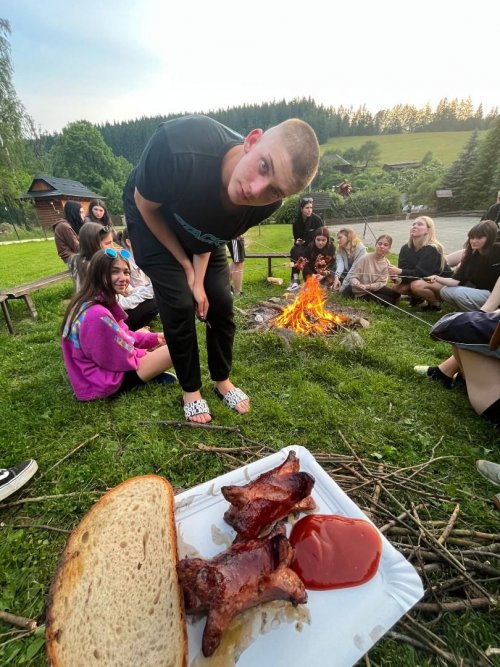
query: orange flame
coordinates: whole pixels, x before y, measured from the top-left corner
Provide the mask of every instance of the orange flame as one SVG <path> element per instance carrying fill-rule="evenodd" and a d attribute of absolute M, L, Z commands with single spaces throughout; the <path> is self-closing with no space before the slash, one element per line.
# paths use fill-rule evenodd
<path fill-rule="evenodd" d="M 313 276 L 308 276 L 306 282 L 302 287 L 296 300 L 291 304 L 283 309 L 282 313 L 271 322 L 273 327 L 291 329 L 300 334 L 307 335 L 330 333 L 341 325 L 350 321 L 348 317 L 337 313 L 332 313 L 324 307 L 327 298 L 318 281 Z"/>

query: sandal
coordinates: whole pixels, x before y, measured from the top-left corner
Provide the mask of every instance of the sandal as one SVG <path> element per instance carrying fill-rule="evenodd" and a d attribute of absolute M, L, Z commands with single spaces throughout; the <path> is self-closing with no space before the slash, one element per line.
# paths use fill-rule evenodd
<path fill-rule="evenodd" d="M 214 387 L 214 392 L 218 398 L 222 401 L 225 406 L 239 414 L 245 414 L 240 412 L 235 408 L 239 403 L 245 400 L 249 400 L 249 397 L 239 388 L 235 387 L 224 394 L 221 393 L 215 385 Z"/>
<path fill-rule="evenodd" d="M 182 398 L 181 399 L 182 405 L 184 412 L 185 417 L 187 421 L 191 421 L 191 417 L 201 414 L 206 414 L 211 415 L 207 402 L 203 399 L 199 399 L 185 404 Z"/>

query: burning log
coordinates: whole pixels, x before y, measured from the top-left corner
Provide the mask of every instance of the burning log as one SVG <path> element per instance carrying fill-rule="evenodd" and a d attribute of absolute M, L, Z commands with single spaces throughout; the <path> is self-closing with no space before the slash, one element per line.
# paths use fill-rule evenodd
<path fill-rule="evenodd" d="M 314 277 L 309 276 L 306 282 L 302 287 L 297 297 L 293 303 L 283 308 L 282 313 L 272 321 L 271 327 L 289 329 L 304 335 L 327 334 L 351 323 L 349 316 L 332 312 L 325 307 L 327 297 L 319 282 Z"/>

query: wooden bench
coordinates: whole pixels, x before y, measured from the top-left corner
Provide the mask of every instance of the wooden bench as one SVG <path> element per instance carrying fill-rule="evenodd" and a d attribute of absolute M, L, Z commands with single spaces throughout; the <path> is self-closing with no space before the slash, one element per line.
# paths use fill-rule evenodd
<path fill-rule="evenodd" d="M 268 273 L 268 277 L 272 277 L 272 259 L 281 258 L 290 259 L 290 252 L 277 252 L 275 253 L 245 253 L 245 259 L 267 259 Z"/>
<path fill-rule="evenodd" d="M 36 291 L 63 281 L 69 279 L 70 275 L 68 271 L 63 272 L 42 278 L 14 287 L 4 289 L 0 294 L 0 302 L 7 324 L 10 333 L 13 335 L 14 331 L 8 308 L 8 300 L 13 299 L 23 299 L 25 302 L 31 317 L 36 320 L 37 312 L 31 294 Z"/>

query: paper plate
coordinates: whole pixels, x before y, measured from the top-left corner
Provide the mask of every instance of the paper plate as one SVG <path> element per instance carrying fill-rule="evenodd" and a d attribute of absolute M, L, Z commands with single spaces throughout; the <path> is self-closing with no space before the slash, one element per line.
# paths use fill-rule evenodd
<path fill-rule="evenodd" d="M 369 582 L 356 587 L 324 591 L 308 591 L 308 603 L 294 608 L 290 603 L 276 602 L 245 612 L 225 639 L 219 659 L 204 659 L 201 653 L 201 641 L 206 617 L 188 617 L 189 665 L 193 667 L 228 667 L 234 663 L 232 645 L 239 656 L 238 667 L 270 667 L 311 664 L 345 667 L 355 664 L 423 595 L 422 583 L 415 569 L 381 533 L 382 553 L 377 574 Z M 223 515 L 229 505 L 219 491 L 222 486 L 231 484 L 242 485 L 282 463 L 292 449 L 300 459 L 300 470 L 312 474 L 316 481 L 312 494 L 319 514 L 335 514 L 368 520 L 362 511 L 323 469 L 306 448 L 298 446 L 286 448 L 277 453 L 204 483 L 176 496 L 176 520 L 180 558 L 187 556 L 212 557 L 229 546 L 235 535 L 233 529 L 223 521 Z"/>

